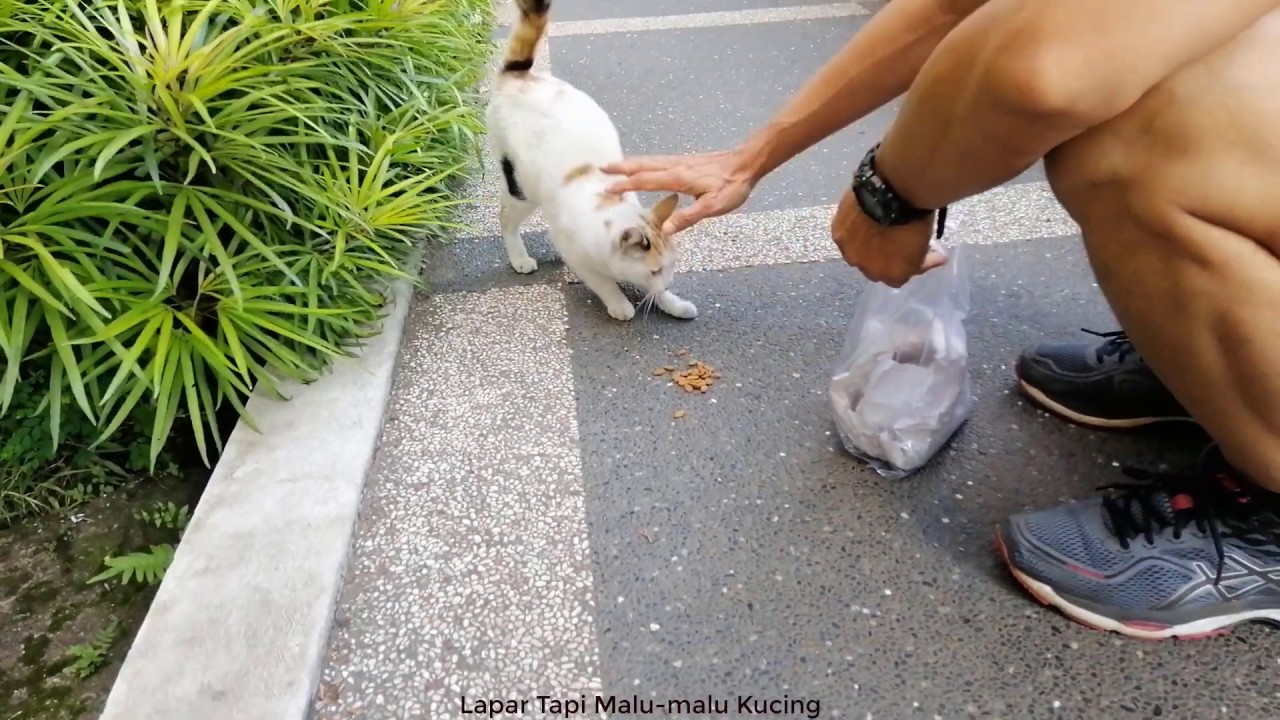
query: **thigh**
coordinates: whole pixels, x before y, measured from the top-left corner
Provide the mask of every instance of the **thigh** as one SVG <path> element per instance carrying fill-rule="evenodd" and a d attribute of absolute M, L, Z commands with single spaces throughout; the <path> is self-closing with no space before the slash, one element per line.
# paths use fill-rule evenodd
<path fill-rule="evenodd" d="M 1130 212 L 1155 224 L 1175 215 L 1188 216 L 1254 240 L 1280 256 L 1280 14 L 1277 10 L 1221 49 L 1171 75 L 1123 114 L 1084 133 L 1052 152 L 1045 162 L 1056 194 L 1087 231 L 1096 206 L 1109 206 L 1101 215 L 1109 215 L 1122 202 Z"/>

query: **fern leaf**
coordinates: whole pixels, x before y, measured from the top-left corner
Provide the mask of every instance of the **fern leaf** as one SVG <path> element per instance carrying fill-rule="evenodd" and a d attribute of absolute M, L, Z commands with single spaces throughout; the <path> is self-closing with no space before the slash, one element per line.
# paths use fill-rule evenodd
<path fill-rule="evenodd" d="M 90 644 L 78 644 L 68 648 L 66 656 L 73 661 L 65 670 L 83 679 L 97 672 L 107 658 L 111 648 L 120 635 L 120 625 L 118 619 L 113 616 L 108 622 L 94 637 Z"/>
<path fill-rule="evenodd" d="M 150 585 L 158 583 L 164 576 L 174 557 L 173 545 L 163 544 L 150 547 L 150 552 L 137 552 L 122 556 L 105 558 L 104 563 L 107 569 L 90 579 L 88 583 L 96 583 L 118 577 L 121 583 L 140 582 Z"/>
<path fill-rule="evenodd" d="M 118 638 L 120 634 L 120 625 L 117 618 L 111 617 L 108 622 L 95 636 L 93 642 L 93 647 L 100 652 L 105 654 L 115 642 Z"/>

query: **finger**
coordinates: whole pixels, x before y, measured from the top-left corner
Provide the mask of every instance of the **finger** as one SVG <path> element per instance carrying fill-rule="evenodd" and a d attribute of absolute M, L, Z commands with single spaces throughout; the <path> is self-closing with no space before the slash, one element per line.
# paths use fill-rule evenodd
<path fill-rule="evenodd" d="M 915 277 L 923 273 L 924 269 L 913 270 L 908 267 L 895 266 L 882 273 L 881 282 L 895 289 L 901 288 Z"/>
<path fill-rule="evenodd" d="M 877 262 L 868 267 L 859 268 L 869 281 L 882 284 L 894 289 L 898 289 L 902 287 L 914 277 L 916 273 L 882 262 Z"/>
<path fill-rule="evenodd" d="M 705 219 L 723 214 L 726 210 L 708 196 L 704 196 L 686 208 L 680 209 L 672 213 L 663 226 L 663 232 L 670 235 L 678 233 Z"/>
<path fill-rule="evenodd" d="M 861 267 L 850 263 L 850 265 L 856 268 L 864 277 L 869 283 L 879 283 L 890 284 L 886 281 L 886 277 L 875 269 Z"/>
<path fill-rule="evenodd" d="M 673 166 L 687 161 L 687 156 L 633 156 L 601 166 L 601 170 L 607 174 L 632 175 L 640 172 L 659 171 L 668 170 Z"/>
<path fill-rule="evenodd" d="M 900 274 L 877 265 L 870 267 L 858 267 L 869 282 L 882 284 L 895 289 L 902 287 L 909 278 L 903 278 Z"/>
<path fill-rule="evenodd" d="M 621 179 L 610 186 L 607 192 L 616 193 L 646 191 L 664 191 L 696 196 L 696 192 L 692 192 L 687 181 L 670 171 L 643 171 Z"/>
<path fill-rule="evenodd" d="M 921 266 L 920 273 L 924 273 L 942 266 L 948 261 L 948 257 L 943 253 L 936 251 L 930 251 L 925 257 Z"/>

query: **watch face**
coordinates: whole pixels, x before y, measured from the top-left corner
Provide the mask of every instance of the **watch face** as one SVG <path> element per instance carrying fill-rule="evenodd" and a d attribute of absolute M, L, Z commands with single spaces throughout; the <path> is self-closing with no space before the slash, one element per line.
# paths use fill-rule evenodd
<path fill-rule="evenodd" d="M 862 181 L 853 186 L 853 192 L 858 203 L 863 212 L 876 223 L 883 224 L 886 220 L 885 209 L 874 192 Z"/>

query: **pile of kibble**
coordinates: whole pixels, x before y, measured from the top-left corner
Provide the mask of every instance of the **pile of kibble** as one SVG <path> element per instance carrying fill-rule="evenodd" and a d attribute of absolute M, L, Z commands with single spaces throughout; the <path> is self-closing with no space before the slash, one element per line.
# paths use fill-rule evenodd
<path fill-rule="evenodd" d="M 678 370 L 674 365 L 669 365 L 653 370 L 654 376 L 670 375 L 674 385 L 689 393 L 706 393 L 721 376 L 715 367 L 698 360 L 688 362 L 686 370 Z"/>

